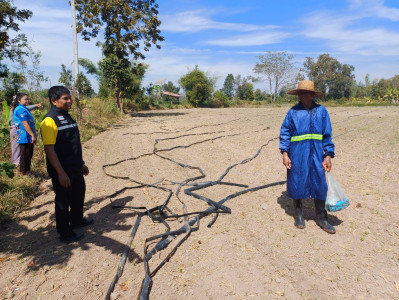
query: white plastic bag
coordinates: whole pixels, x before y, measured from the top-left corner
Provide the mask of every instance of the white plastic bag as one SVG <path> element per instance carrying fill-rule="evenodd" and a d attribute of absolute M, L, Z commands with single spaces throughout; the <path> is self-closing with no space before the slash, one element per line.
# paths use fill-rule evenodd
<path fill-rule="evenodd" d="M 331 172 L 326 171 L 326 179 L 328 188 L 326 201 L 325 205 L 325 209 L 330 212 L 342 210 L 347 207 L 349 206 L 350 202 L 345 193 L 337 181 L 331 173 Z"/>

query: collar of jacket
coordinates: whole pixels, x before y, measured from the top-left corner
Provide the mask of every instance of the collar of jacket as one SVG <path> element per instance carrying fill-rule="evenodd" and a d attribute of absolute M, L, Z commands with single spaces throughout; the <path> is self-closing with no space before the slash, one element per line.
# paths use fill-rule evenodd
<path fill-rule="evenodd" d="M 57 106 L 53 106 L 52 105 L 51 110 L 63 115 L 69 115 L 69 112 L 62 109 L 55 107 Z"/>

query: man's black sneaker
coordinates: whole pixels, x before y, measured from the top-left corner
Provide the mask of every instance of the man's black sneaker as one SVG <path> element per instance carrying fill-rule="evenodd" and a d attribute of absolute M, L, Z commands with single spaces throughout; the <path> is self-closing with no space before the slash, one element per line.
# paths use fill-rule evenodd
<path fill-rule="evenodd" d="M 68 235 L 60 237 L 60 241 L 65 243 L 69 243 L 81 240 L 84 236 L 84 234 L 82 233 L 76 234 L 78 233 L 72 232 Z"/>
<path fill-rule="evenodd" d="M 73 227 L 71 228 L 79 228 L 94 224 L 94 220 L 91 218 L 81 218 L 83 219 L 78 222 L 78 223 L 70 225 Z"/>

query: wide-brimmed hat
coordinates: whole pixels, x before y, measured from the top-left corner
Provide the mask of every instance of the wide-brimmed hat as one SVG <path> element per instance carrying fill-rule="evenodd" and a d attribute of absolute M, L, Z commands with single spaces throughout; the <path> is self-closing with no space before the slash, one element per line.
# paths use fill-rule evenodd
<path fill-rule="evenodd" d="M 309 80 L 303 80 L 298 83 L 298 88 L 290 91 L 289 90 L 288 94 L 293 95 L 297 95 L 302 91 L 306 91 L 314 93 L 314 96 L 319 98 L 324 96 L 323 92 L 317 91 L 315 91 L 314 86 L 314 82 Z"/>

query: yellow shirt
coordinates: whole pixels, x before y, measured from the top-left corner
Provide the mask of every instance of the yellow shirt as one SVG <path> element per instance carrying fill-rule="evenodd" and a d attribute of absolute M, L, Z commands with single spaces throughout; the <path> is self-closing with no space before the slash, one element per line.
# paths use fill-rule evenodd
<path fill-rule="evenodd" d="M 49 117 L 46 117 L 41 123 L 41 133 L 44 145 L 55 145 L 58 132 L 58 128 L 53 119 Z"/>

